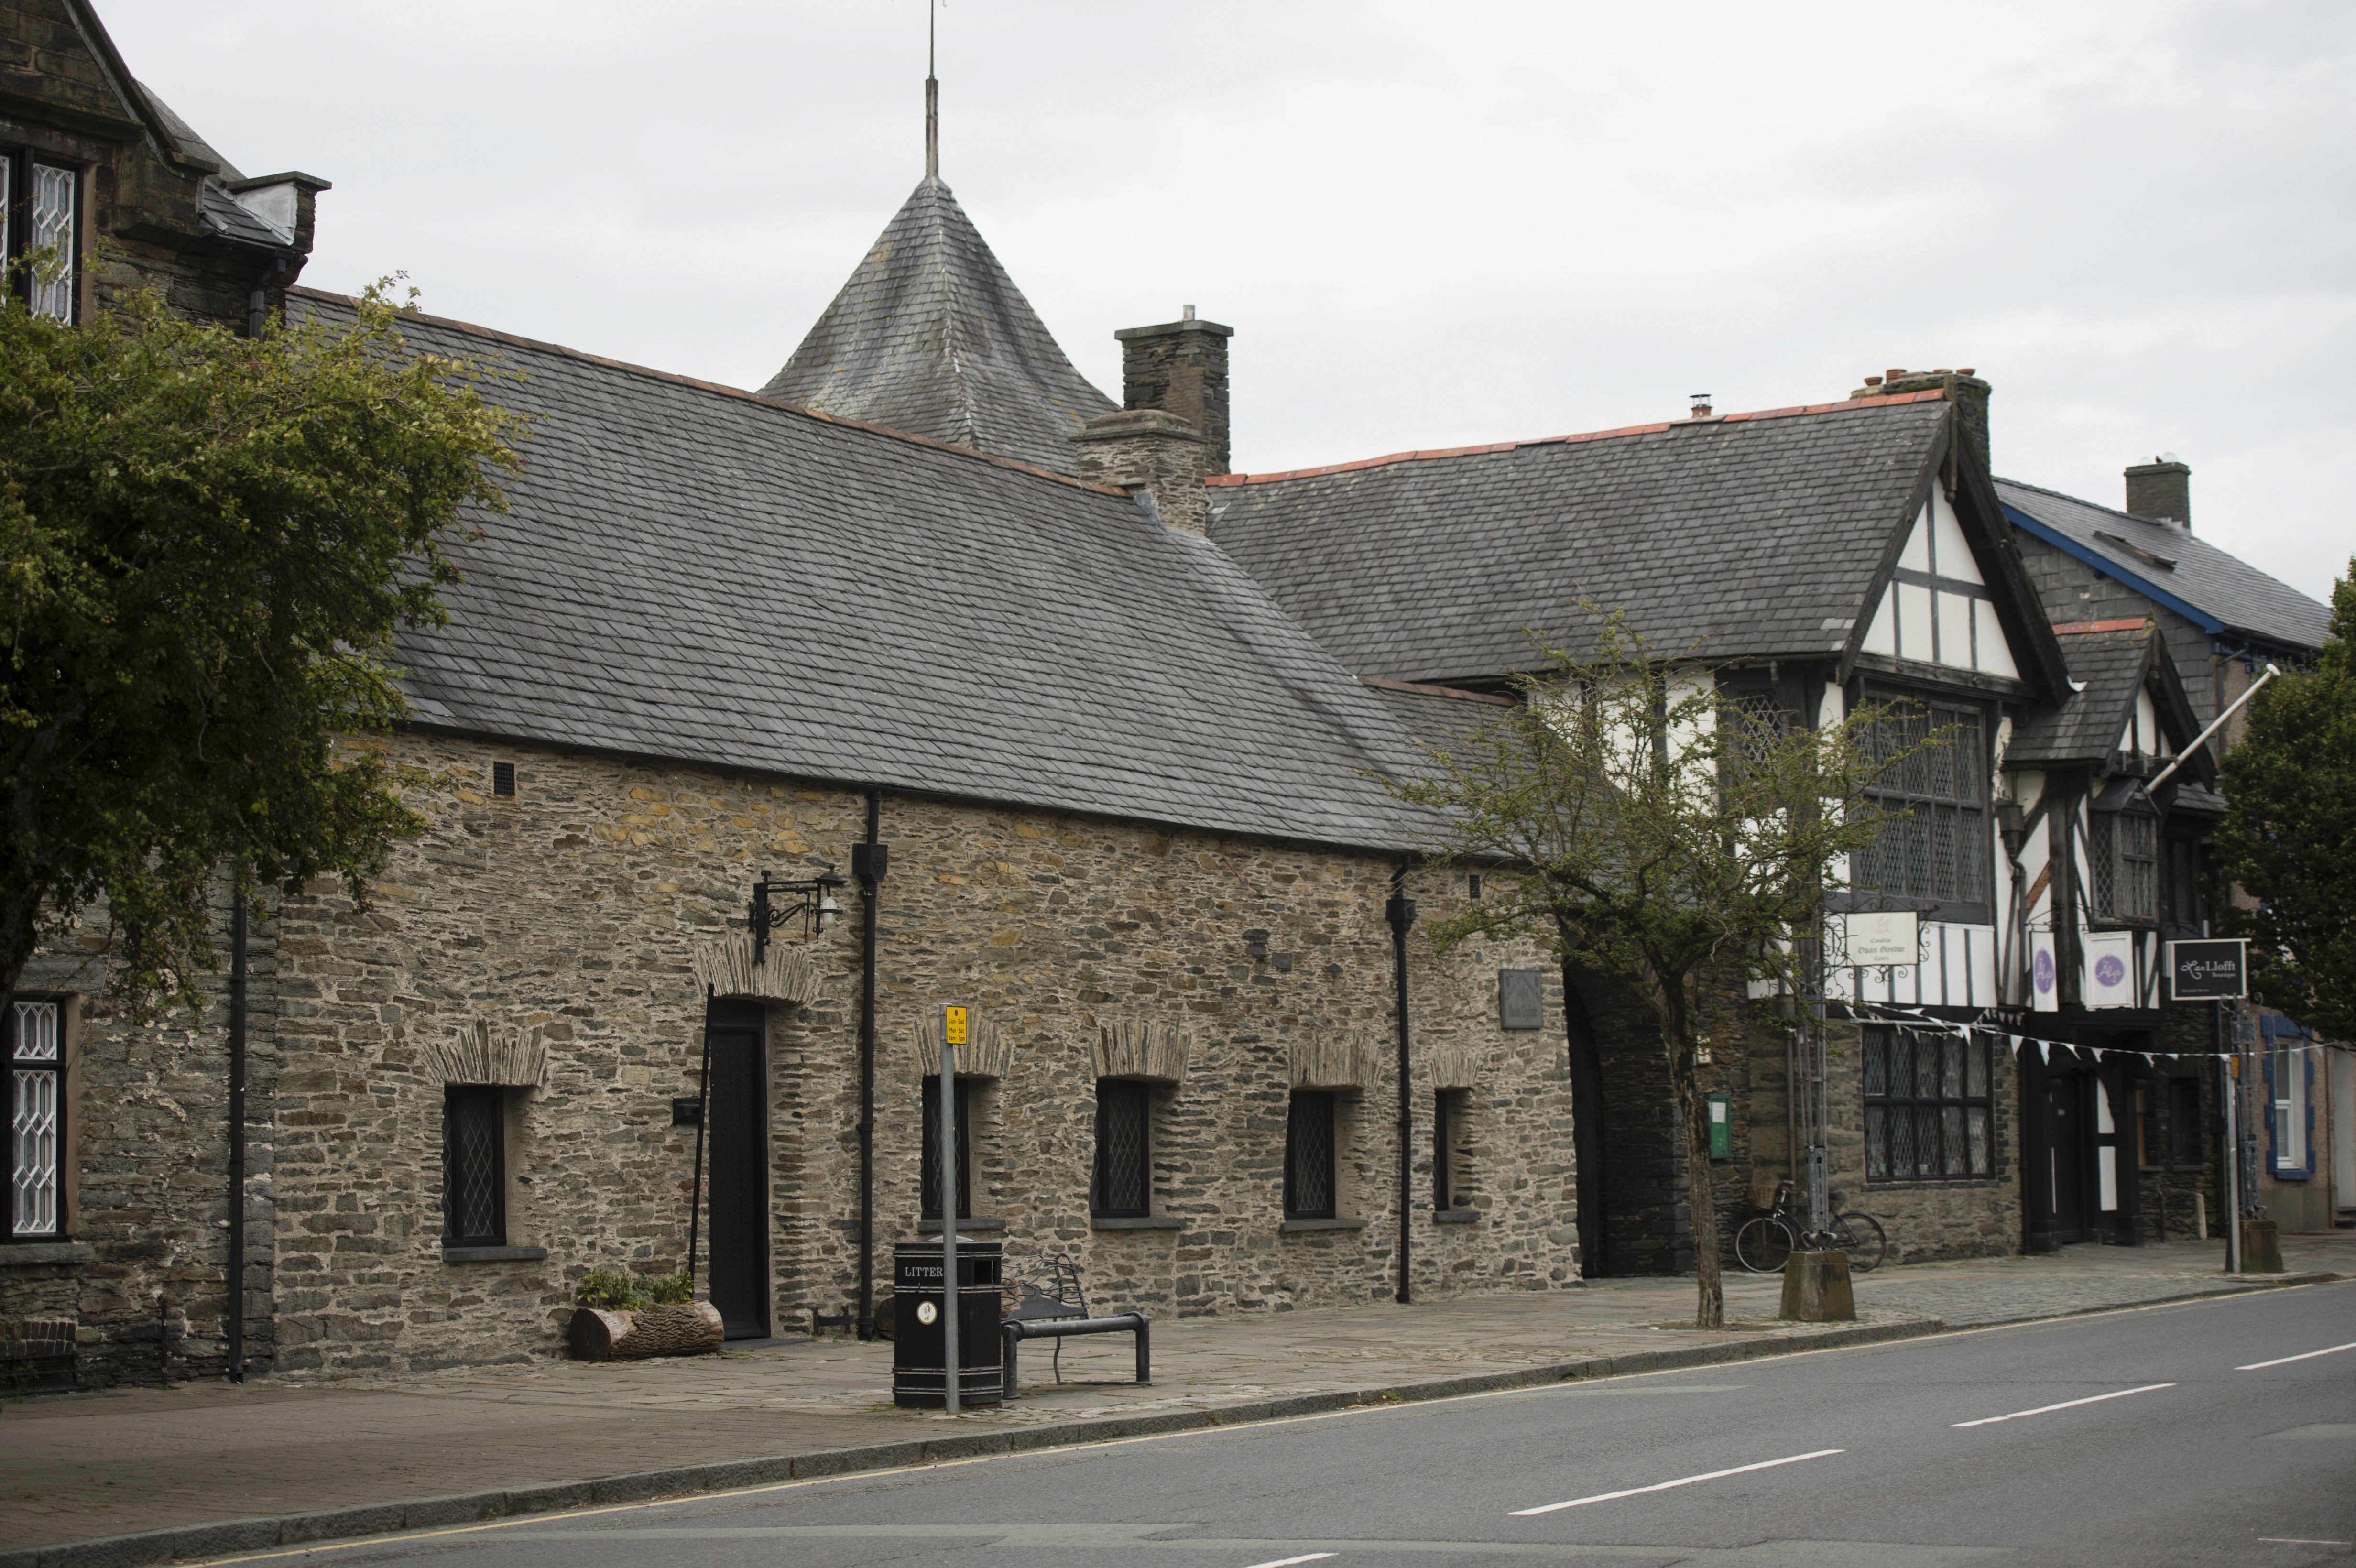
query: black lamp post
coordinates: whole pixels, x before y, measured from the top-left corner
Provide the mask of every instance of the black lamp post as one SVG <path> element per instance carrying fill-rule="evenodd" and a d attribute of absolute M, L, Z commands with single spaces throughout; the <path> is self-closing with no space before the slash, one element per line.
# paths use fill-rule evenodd
<path fill-rule="evenodd" d="M 764 961 L 770 931 L 781 929 L 797 916 L 802 920 L 804 939 L 831 928 L 841 912 L 833 894 L 849 883 L 830 863 L 825 871 L 814 879 L 797 880 L 772 880 L 766 872 L 755 886 L 747 917 L 754 941 L 754 959 L 756 965 Z"/>

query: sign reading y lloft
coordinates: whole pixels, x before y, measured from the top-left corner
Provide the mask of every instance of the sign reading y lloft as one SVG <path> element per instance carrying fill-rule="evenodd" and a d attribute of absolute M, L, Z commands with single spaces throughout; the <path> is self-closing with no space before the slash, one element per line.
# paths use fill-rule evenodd
<path fill-rule="evenodd" d="M 2171 999 L 2179 1001 L 2240 999 L 2246 996 L 2246 942 L 2241 939 L 2181 940 L 2167 944 Z"/>

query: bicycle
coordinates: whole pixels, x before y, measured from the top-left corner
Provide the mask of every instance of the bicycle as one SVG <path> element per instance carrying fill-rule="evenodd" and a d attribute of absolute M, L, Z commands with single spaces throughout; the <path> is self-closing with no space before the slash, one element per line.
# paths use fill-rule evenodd
<path fill-rule="evenodd" d="M 1839 1250 L 1847 1254 L 1851 1274 L 1869 1273 L 1885 1259 L 1889 1248 L 1885 1232 L 1878 1219 L 1857 1211 L 1836 1214 L 1826 1232 L 1812 1232 L 1796 1205 L 1792 1181 L 1779 1182 L 1772 1208 L 1739 1227 L 1735 1239 L 1736 1257 L 1744 1268 L 1754 1273 L 1781 1273 L 1791 1253 L 1797 1250 Z"/>

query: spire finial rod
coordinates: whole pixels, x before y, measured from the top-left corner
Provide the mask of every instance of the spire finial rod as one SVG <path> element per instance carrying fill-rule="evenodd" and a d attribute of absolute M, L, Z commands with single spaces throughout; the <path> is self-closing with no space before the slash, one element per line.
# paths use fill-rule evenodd
<path fill-rule="evenodd" d="M 926 82 L 926 155 L 925 173 L 927 179 L 937 179 L 938 176 L 938 120 L 937 82 L 936 73 L 937 11 L 935 0 L 927 0 L 928 27 L 927 31 L 927 77 Z"/>

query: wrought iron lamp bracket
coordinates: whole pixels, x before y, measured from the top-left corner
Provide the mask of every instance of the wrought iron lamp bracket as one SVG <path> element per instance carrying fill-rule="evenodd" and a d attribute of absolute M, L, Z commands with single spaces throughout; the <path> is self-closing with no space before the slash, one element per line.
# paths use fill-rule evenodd
<path fill-rule="evenodd" d="M 764 962 L 771 931 L 780 930 L 798 917 L 805 941 L 830 926 L 841 912 L 833 894 L 849 883 L 830 862 L 818 877 L 803 880 L 776 880 L 766 874 L 755 885 L 748 911 L 748 924 L 753 934 L 755 965 Z"/>

